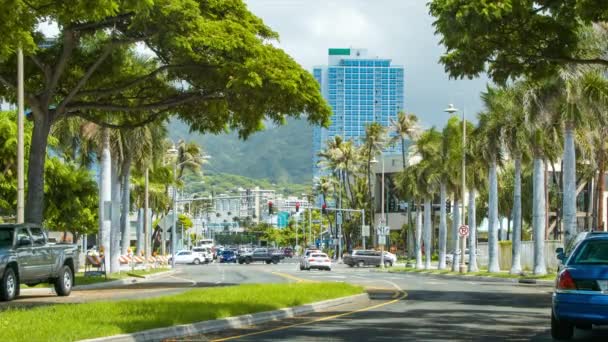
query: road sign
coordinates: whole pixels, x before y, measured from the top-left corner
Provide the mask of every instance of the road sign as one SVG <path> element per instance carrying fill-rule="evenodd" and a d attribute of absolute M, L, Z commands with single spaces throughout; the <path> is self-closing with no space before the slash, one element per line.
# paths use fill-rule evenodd
<path fill-rule="evenodd" d="M 388 226 L 381 226 L 377 228 L 377 235 L 381 236 L 385 236 L 390 234 L 390 227 Z"/>
<path fill-rule="evenodd" d="M 287 227 L 289 219 L 289 213 L 287 212 L 279 212 L 277 216 L 277 227 L 279 228 L 283 228 Z"/>
<path fill-rule="evenodd" d="M 370 227 L 369 225 L 365 225 L 363 226 L 362 227 L 362 236 L 366 237 L 370 236 Z"/>
<path fill-rule="evenodd" d="M 461 237 L 465 237 L 469 235 L 469 226 L 467 225 L 461 225 L 459 228 L 459 234 Z"/>
<path fill-rule="evenodd" d="M 386 245 L 386 237 L 385 235 L 381 235 L 379 236 L 378 237 L 378 244 L 381 245 Z"/>

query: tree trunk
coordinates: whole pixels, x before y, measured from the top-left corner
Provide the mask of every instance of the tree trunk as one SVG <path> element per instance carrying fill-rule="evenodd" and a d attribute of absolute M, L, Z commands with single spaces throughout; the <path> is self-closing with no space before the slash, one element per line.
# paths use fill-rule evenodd
<path fill-rule="evenodd" d="M 112 203 L 111 206 L 111 231 L 110 235 L 111 241 L 110 254 L 111 258 L 110 273 L 116 273 L 120 271 L 120 266 L 119 259 L 121 251 L 120 246 L 121 231 L 120 230 L 120 203 L 121 195 L 120 178 L 118 170 L 118 162 L 114 157 L 111 162 L 112 170 L 112 175 L 111 179 L 112 183 L 111 198 Z"/>
<path fill-rule="evenodd" d="M 454 198 L 452 212 L 452 219 L 453 217 L 452 226 L 452 233 L 451 231 L 452 240 L 450 246 L 451 246 L 451 250 L 453 254 L 451 270 L 455 272 L 459 270 L 460 256 L 458 242 L 458 229 L 460 225 L 460 220 L 459 199 L 455 196 L 458 196 L 454 192 Z"/>
<path fill-rule="evenodd" d="M 44 171 L 47 149 L 47 143 L 52 123 L 49 119 L 49 113 L 34 113 L 34 124 L 31 141 L 27 174 L 27 185 L 28 189 L 25 210 L 25 222 L 41 225 L 43 221 L 44 203 Z"/>
<path fill-rule="evenodd" d="M 477 237 L 476 214 L 476 193 L 475 189 L 469 189 L 469 202 L 468 214 L 469 235 L 468 239 L 469 251 L 469 257 L 468 272 L 478 272 L 477 255 Z"/>
<path fill-rule="evenodd" d="M 111 166 L 110 137 L 108 128 L 102 128 L 102 145 L 100 165 L 100 181 L 99 185 L 100 189 L 99 202 L 100 200 L 99 210 L 100 230 L 99 228 L 100 245 L 104 252 L 105 268 L 108 272 L 110 269 L 110 254 L 111 248 L 110 244 L 111 218 L 106 207 L 110 205 L 112 200 L 111 191 L 112 193 Z"/>
<path fill-rule="evenodd" d="M 440 211 L 439 234 L 439 247 L 438 245 L 439 253 L 439 260 L 438 269 L 442 270 L 446 268 L 446 259 L 447 237 L 447 233 L 446 210 L 446 199 L 447 195 L 445 182 L 440 182 Z"/>
<path fill-rule="evenodd" d="M 408 254 L 410 258 L 415 258 L 415 242 L 414 244 L 415 238 L 415 231 L 414 226 L 412 223 L 411 212 L 412 214 L 412 207 L 414 206 L 413 202 L 409 202 L 408 205 L 407 217 L 408 227 Z"/>
<path fill-rule="evenodd" d="M 144 251 L 144 238 L 144 209 L 139 208 L 138 210 L 137 225 L 137 229 L 136 233 L 137 237 L 136 244 L 136 251 L 137 255 L 141 255 L 142 251 Z"/>
<path fill-rule="evenodd" d="M 498 259 L 498 239 L 497 232 L 498 224 L 497 226 L 498 212 L 498 197 L 497 174 L 497 165 L 496 158 L 494 155 L 490 163 L 489 174 L 489 197 L 488 208 L 489 212 L 488 217 L 488 272 L 499 272 L 500 270 Z"/>
<path fill-rule="evenodd" d="M 506 241 L 511 240 L 511 230 L 512 214 L 512 210 L 509 214 L 509 216 L 507 218 L 507 228 Z"/>
<path fill-rule="evenodd" d="M 425 262 L 425 269 L 431 269 L 432 253 L 432 233 L 431 210 L 431 198 L 426 198 L 424 202 L 424 235 L 425 257 L 426 255 Z"/>
<path fill-rule="evenodd" d="M 564 236 L 564 244 L 568 245 L 575 236 L 577 231 L 576 204 L 576 162 L 574 136 L 574 128 L 572 123 L 566 123 L 564 146 L 563 167 L 563 181 L 564 185 L 563 198 L 563 214 Z"/>
<path fill-rule="evenodd" d="M 405 142 L 405 139 L 403 138 L 401 138 L 402 156 L 402 163 L 404 171 L 407 165 L 406 158 Z"/>
<path fill-rule="evenodd" d="M 542 275 L 546 274 L 546 267 L 544 257 L 544 250 L 545 210 L 544 181 L 544 177 L 543 162 L 541 158 L 535 156 L 534 163 L 533 188 L 533 211 L 534 255 L 534 275 Z"/>
<path fill-rule="evenodd" d="M 125 159 L 123 163 L 122 170 L 122 197 L 121 230 L 122 234 L 121 241 L 121 254 L 126 255 L 127 251 L 130 246 L 130 228 L 131 230 L 129 218 L 130 208 L 130 186 L 131 164 L 132 158 L 130 153 L 127 150 L 125 153 Z"/>
<path fill-rule="evenodd" d="M 512 274 L 520 274 L 522 270 L 521 265 L 521 240 L 522 218 L 521 185 L 521 155 L 518 155 L 515 159 L 514 191 L 513 214 L 513 225 L 512 248 L 512 266 L 510 272 Z"/>
<path fill-rule="evenodd" d="M 605 227 L 604 216 L 604 203 L 605 181 L 605 164 L 603 151 L 600 151 L 598 171 L 599 171 L 598 180 L 598 191 L 597 198 L 598 196 L 597 211 L 597 227 L 595 227 L 595 230 L 606 231 Z"/>
<path fill-rule="evenodd" d="M 549 188 L 548 183 L 548 165 L 547 160 L 544 160 L 544 182 L 545 204 L 545 240 L 549 240 L 549 230 L 550 224 L 549 226 L 550 221 L 549 217 L 550 207 Z"/>
<path fill-rule="evenodd" d="M 416 226 L 415 243 L 416 265 L 416 269 L 423 269 L 422 256 L 421 244 L 422 230 L 422 212 L 418 203 L 416 205 Z"/>

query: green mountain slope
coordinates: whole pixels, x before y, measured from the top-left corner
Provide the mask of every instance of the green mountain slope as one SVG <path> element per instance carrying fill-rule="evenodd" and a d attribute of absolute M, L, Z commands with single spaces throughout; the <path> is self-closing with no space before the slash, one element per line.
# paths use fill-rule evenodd
<path fill-rule="evenodd" d="M 218 173 L 229 173 L 259 179 L 267 179 L 276 183 L 310 183 L 312 175 L 312 135 L 313 127 L 304 120 L 290 119 L 285 126 L 269 127 L 264 131 L 255 134 L 245 141 L 239 139 L 236 133 L 218 135 L 190 133 L 187 125 L 178 121 L 172 121 L 169 126 L 170 135 L 173 140 L 182 139 L 193 141 L 201 145 L 206 153 L 211 156 L 210 162 L 206 167 L 207 172 Z"/>

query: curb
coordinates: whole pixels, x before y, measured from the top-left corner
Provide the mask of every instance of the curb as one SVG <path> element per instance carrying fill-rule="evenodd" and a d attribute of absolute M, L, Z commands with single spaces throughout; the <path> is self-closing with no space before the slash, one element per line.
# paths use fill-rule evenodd
<path fill-rule="evenodd" d="M 433 277 L 446 279 L 459 280 L 477 281 L 492 282 L 500 283 L 523 284 L 531 284 L 547 286 L 552 286 L 556 283 L 551 280 L 543 280 L 524 278 L 504 278 L 485 276 L 476 276 L 441 274 L 437 274 L 425 272 L 415 272 L 399 271 L 395 272 L 390 270 L 386 273 L 397 274 L 401 274 L 420 275 L 429 277 Z M 382 272 L 380 271 L 370 271 L 373 272 Z"/>
<path fill-rule="evenodd" d="M 292 317 L 319 311 L 331 307 L 349 303 L 368 297 L 368 293 L 362 294 L 328 300 L 295 307 L 244 315 L 222 319 L 205 321 L 189 324 L 180 325 L 143 331 L 129 334 L 124 334 L 98 338 L 83 340 L 80 342 L 152 342 L 181 337 L 220 331 L 230 329 L 237 329 L 243 327 Z"/>
<path fill-rule="evenodd" d="M 145 280 L 153 279 L 157 277 L 170 275 L 176 273 L 176 270 L 170 270 L 165 272 L 161 272 L 141 277 L 135 277 L 131 276 L 127 278 L 115 280 L 113 281 L 103 282 L 85 285 L 77 285 L 73 287 L 73 291 L 84 290 L 89 290 L 109 288 L 117 286 L 134 284 L 139 282 Z"/>

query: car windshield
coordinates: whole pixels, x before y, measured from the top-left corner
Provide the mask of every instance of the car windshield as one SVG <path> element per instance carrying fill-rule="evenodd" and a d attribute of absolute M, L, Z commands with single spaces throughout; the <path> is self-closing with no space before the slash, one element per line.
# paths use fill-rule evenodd
<path fill-rule="evenodd" d="M 573 259 L 572 264 L 599 264 L 608 265 L 608 240 L 590 240 L 581 245 Z"/>
<path fill-rule="evenodd" d="M 13 229 L 0 229 L 0 248 L 3 247 L 8 247 L 12 246 L 13 240 Z"/>

